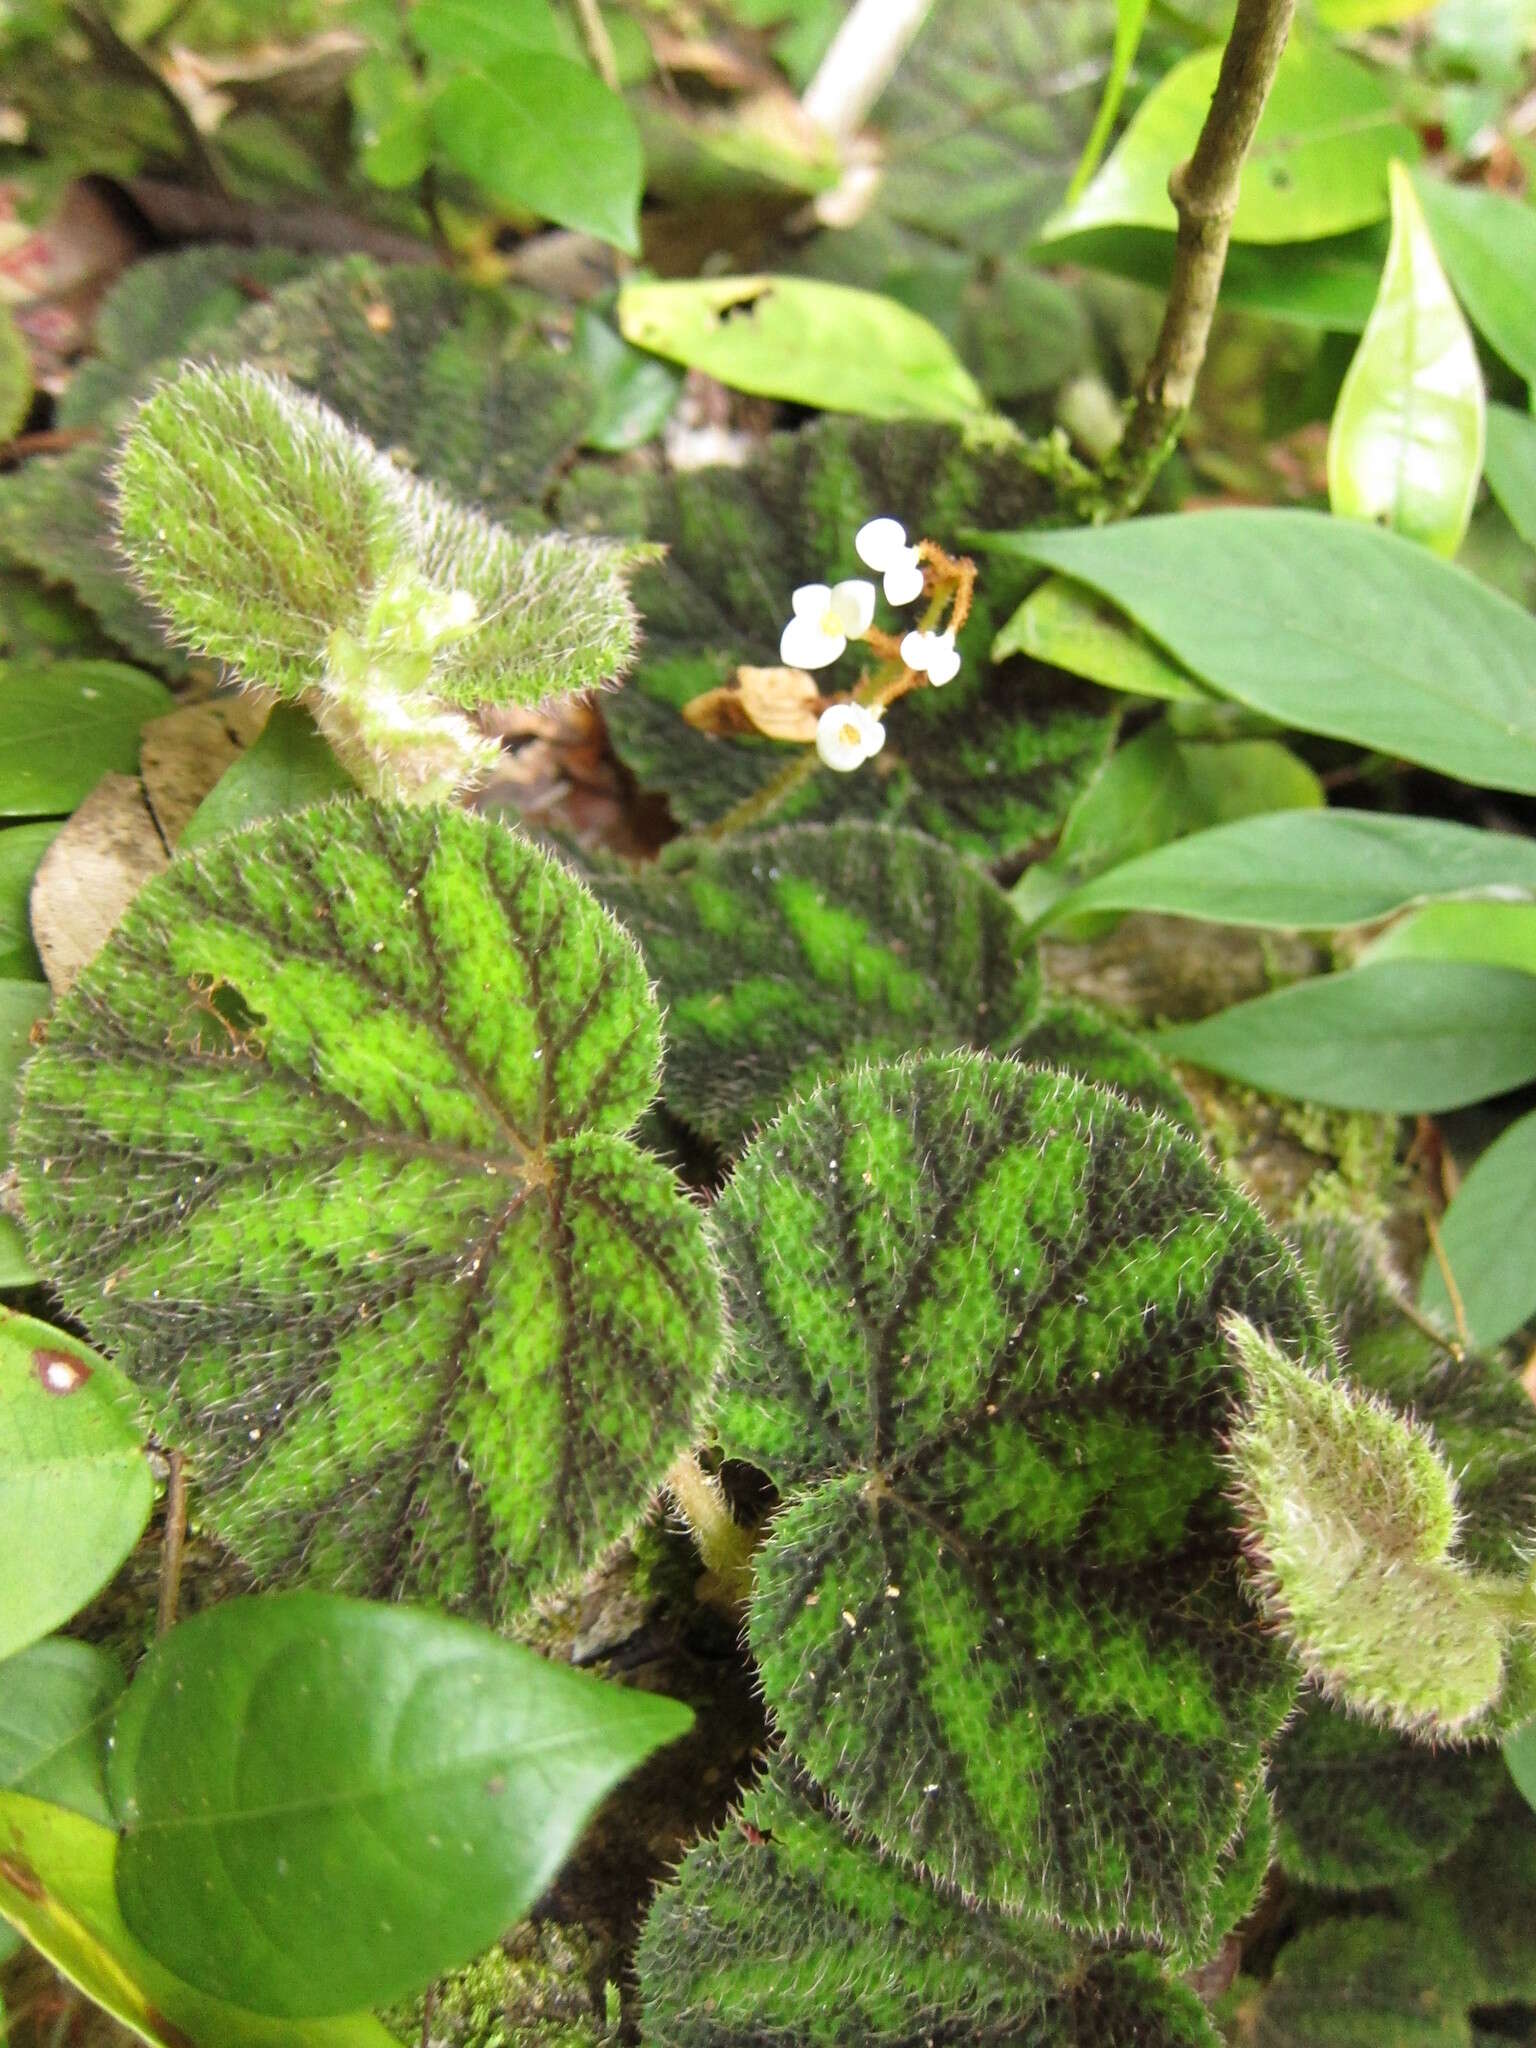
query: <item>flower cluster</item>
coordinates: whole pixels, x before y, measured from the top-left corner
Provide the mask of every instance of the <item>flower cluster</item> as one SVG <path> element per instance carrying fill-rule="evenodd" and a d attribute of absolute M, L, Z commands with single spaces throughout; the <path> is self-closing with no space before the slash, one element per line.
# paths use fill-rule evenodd
<path fill-rule="evenodd" d="M 780 658 L 787 667 L 809 672 L 839 660 L 851 640 L 883 638 L 871 633 L 876 600 L 875 585 L 857 577 L 832 585 L 808 584 L 793 591 L 792 616 L 781 637 Z M 879 517 L 861 526 L 854 540 L 859 559 L 881 576 L 884 595 L 891 605 L 911 604 L 923 595 L 926 585 L 922 545 L 909 544 L 904 527 L 893 518 Z M 886 736 L 880 715 L 883 704 L 844 702 L 829 705 L 818 720 L 815 743 L 822 762 L 839 772 L 849 772 L 879 752 Z M 953 628 L 940 632 L 929 630 L 935 614 L 931 608 L 925 625 L 908 632 L 898 645 L 907 687 L 918 676 L 937 688 L 952 680 L 961 666 Z"/>

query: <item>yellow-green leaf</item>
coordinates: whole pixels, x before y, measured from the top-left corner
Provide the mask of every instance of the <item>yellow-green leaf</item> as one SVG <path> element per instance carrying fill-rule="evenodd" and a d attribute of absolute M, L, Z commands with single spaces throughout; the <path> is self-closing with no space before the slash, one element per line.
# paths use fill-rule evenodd
<path fill-rule="evenodd" d="M 1378 297 L 1335 408 L 1328 446 L 1328 479 L 1332 510 L 1343 516 L 1378 521 L 1448 557 L 1455 554 L 1466 532 L 1481 473 L 1486 431 L 1486 400 L 1475 344 L 1437 255 L 1407 169 L 1395 161 L 1391 167 L 1392 236 Z"/>
<path fill-rule="evenodd" d="M 1121 692 L 1152 698 L 1209 702 L 1212 693 L 1094 593 L 1066 577 L 1050 576 L 1032 591 L 997 635 L 992 650 L 994 662 L 1021 653 Z"/>

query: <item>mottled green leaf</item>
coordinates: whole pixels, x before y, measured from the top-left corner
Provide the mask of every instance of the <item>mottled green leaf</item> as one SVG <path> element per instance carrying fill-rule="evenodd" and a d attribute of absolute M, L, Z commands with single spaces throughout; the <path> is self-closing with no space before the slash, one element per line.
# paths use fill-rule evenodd
<path fill-rule="evenodd" d="M 619 294 L 619 325 L 630 342 L 698 369 L 736 388 L 827 410 L 881 419 L 910 418 L 963 421 L 986 410 L 981 392 L 938 329 L 896 300 L 844 285 L 793 276 L 742 276 L 674 282 L 632 282 Z"/>
<path fill-rule="evenodd" d="M 1128 694 L 1174 701 L 1210 702 L 1210 693 L 1109 607 L 1065 577 L 1048 577 L 1027 597 L 994 640 L 992 652 L 996 661 L 1019 652 Z"/>
<path fill-rule="evenodd" d="M 183 1624 L 159 1643 L 137 1673 L 117 1716 L 108 1778 L 122 1828 L 115 1887 L 127 1925 L 154 1955 L 199 1989 L 253 2009 L 302 2019 L 395 2000 L 480 1953 L 546 1890 L 601 1797 L 650 1753 L 685 1732 L 693 1716 L 676 1701 L 607 1684 L 471 1625 L 408 1609 L 303 1592 L 230 1601 Z"/>
<path fill-rule="evenodd" d="M 1415 159 L 1420 152 L 1416 134 L 1399 116 L 1394 97 L 1371 69 L 1329 46 L 1293 35 L 1282 59 L 1244 167 L 1232 234 L 1237 242 L 1284 243 L 1338 234 L 1378 220 L 1388 211 L 1387 168 L 1393 158 Z M 1168 189 L 1169 175 L 1190 156 L 1208 111 L 1221 59 L 1221 45 L 1213 45 L 1183 60 L 1169 71 L 1141 104 L 1118 145 L 1088 187 L 1046 225 L 1045 241 L 1093 227 L 1130 225 L 1175 230 L 1176 217 Z"/>
<path fill-rule="evenodd" d="M 1533 1910 L 1536 1906 L 1536 1820 L 1521 1802 L 1511 1797 L 1479 1824 L 1469 1841 L 1426 1879 L 1395 1894 L 1393 1903 L 1411 1924 L 1413 1937 L 1433 1953 L 1438 1942 L 1457 1940 L 1454 1977 L 1468 1976 L 1467 2003 L 1484 2007 L 1536 2004 L 1536 1947 L 1531 1938 Z M 1453 1968 L 1446 1968 L 1442 1983 L 1453 1978 Z"/>
<path fill-rule="evenodd" d="M 1441 1250 L 1451 1272 L 1470 1336 L 1476 1344 L 1489 1349 L 1507 1340 L 1536 1310 L 1536 1114 L 1516 1120 L 1479 1156 L 1459 1188 L 1441 1224 Z M 1423 1306 L 1445 1317 L 1452 1307 L 1438 1258 L 1426 1258 L 1421 1288 Z"/>
<path fill-rule="evenodd" d="M 633 256 L 639 253 L 638 210 L 644 178 L 643 152 L 634 120 L 622 98 L 581 65 L 560 55 L 516 48 L 504 53 L 488 52 L 475 69 L 450 79 L 432 102 L 433 132 L 439 157 L 475 181 L 493 201 L 599 237 Z"/>
<path fill-rule="evenodd" d="M 1129 1929 L 1196 1943 L 1206 1929 L 1222 1858 L 1258 1783 L 1259 1749 L 1284 1719 L 1294 1685 L 1283 1654 L 1247 1610 L 1217 1444 L 1238 1386 L 1220 1333 L 1223 1315 L 1243 1308 L 1313 1356 L 1330 1349 L 1293 1265 L 1258 1217 L 1174 1127 L 1070 1078 L 976 1055 L 950 1055 L 837 1076 L 757 1137 L 715 1211 L 736 1341 L 716 1423 L 724 1451 L 764 1470 L 784 1501 L 758 1554 L 748 1630 L 768 1703 L 789 1746 L 883 1848 L 974 1894 L 1098 1932 Z"/>
<path fill-rule="evenodd" d="M 345 1591 L 407 1593 L 491 1616 L 591 1562 L 639 1516 L 666 1464 L 689 1442 L 720 1336 L 718 1292 L 699 1217 L 667 1171 L 623 1137 L 655 1093 L 659 1021 L 638 951 L 572 876 L 499 826 L 455 813 L 330 804 L 223 837 L 180 857 L 147 888 L 55 1014 L 47 1046 L 26 1068 L 17 1151 L 34 1253 L 68 1302 L 120 1355 L 189 1459 L 204 1521 L 267 1578 L 306 1577 Z"/>
<path fill-rule="evenodd" d="M 1065 1935 L 967 1904 L 924 1878 L 891 1865 L 850 1836 L 825 1798 L 778 1761 L 717 1836 L 693 1849 L 650 1911 L 637 1956 L 646 2040 L 672 2048 L 745 2048 L 760 2042 L 793 2042 L 796 2048 L 898 2048 L 952 2041 L 982 2048 L 1215 2048 L 1216 2038 L 1199 2000 L 1146 1955 L 1077 1957 Z"/>
<path fill-rule="evenodd" d="M 60 1636 L 40 1641 L 0 1663 L 0 1786 L 60 1805 L 108 1827 L 114 1822 L 106 1785 L 107 1736 L 110 1720 L 125 1683 L 116 1659 L 100 1647 Z"/>
<path fill-rule="evenodd" d="M 1039 973 L 1021 922 L 997 886 L 947 848 L 916 833 L 852 822 L 831 828 L 799 827 L 690 849 L 637 876 L 597 875 L 592 887 L 641 945 L 667 1014 L 664 1096 L 674 1114 L 723 1145 L 736 1146 L 786 1102 L 841 1066 L 920 1049 L 1017 1048 L 1038 1003 Z"/>
<path fill-rule="evenodd" d="M 20 1930 L 67 1979 L 150 2048 L 397 2048 L 393 2037 L 368 2014 L 301 2023 L 260 2017 L 213 2000 L 173 1977 L 140 1946 L 123 1922 L 114 1890 L 115 1830 L 59 1807 L 9 1791 L 0 1793 L 0 1825 L 8 1848 L 0 1862 L 0 1914 Z"/>
<path fill-rule="evenodd" d="M 1044 1002 L 1019 1045 L 1016 1056 L 1028 1063 L 1054 1068 L 1116 1091 L 1141 1109 L 1160 1113 L 1193 1135 L 1200 1136 L 1199 1122 L 1187 1095 L 1143 1037 L 1117 1024 L 1086 1003 L 1061 999 Z"/>
<path fill-rule="evenodd" d="M 0 1556 L 30 1560 L 27 1570 L 8 1570 L 0 1582 L 0 1657 L 8 1657 L 66 1622 L 109 1580 L 136 1543 L 148 1520 L 155 1494 L 131 1390 L 114 1367 L 65 1331 L 0 1308 Z"/>
<path fill-rule="evenodd" d="M 1396 161 L 1391 166 L 1392 236 L 1377 302 L 1343 384 L 1332 418 L 1328 447 L 1329 497 L 1335 514 L 1375 521 L 1448 557 L 1456 555 L 1467 530 L 1480 479 L 1485 441 L 1485 393 L 1475 345 L 1442 269 L 1406 168 Z"/>
<path fill-rule="evenodd" d="M 1395 534 L 1297 509 L 1233 509 L 1142 519 L 1096 530 L 988 537 L 988 544 L 1058 569 L 1104 594 L 1210 687 L 1288 725 L 1351 741 L 1474 783 L 1502 789 L 1536 791 L 1536 702 L 1528 683 L 1536 657 L 1536 621 L 1514 603 Z"/>
<path fill-rule="evenodd" d="M 1273 1976 L 1265 1986 L 1240 1981 L 1235 1994 L 1236 2039 L 1255 2048 L 1473 2048 L 1466 2010 L 1466 1980 L 1461 1945 L 1444 1929 L 1417 1930 L 1381 1915 L 1334 1920 L 1307 1928 L 1284 1947 Z"/>
<path fill-rule="evenodd" d="M 0 817 L 64 815 L 76 807 L 106 773 L 137 771 L 140 727 L 172 708 L 172 699 L 159 680 L 114 662 L 66 661 L 32 665 L 0 663 Z"/>
<path fill-rule="evenodd" d="M 1529 545 L 1536 545 L 1536 420 L 1529 414 L 1506 405 L 1493 404 L 1488 407 L 1485 470 L 1487 484 L 1518 534 Z"/>
<path fill-rule="evenodd" d="M 238 756 L 195 812 L 178 843 L 184 849 L 226 832 L 351 791 L 353 786 L 308 714 L 295 705 L 276 704 L 256 742 Z"/>
<path fill-rule="evenodd" d="M 864 573 L 852 544 L 863 521 L 884 513 L 950 547 L 967 518 L 1040 517 L 1048 495 L 1022 447 L 969 452 L 954 430 L 909 423 L 880 426 L 829 419 L 799 434 L 772 436 L 749 464 L 648 479 L 591 467 L 581 472 L 560 502 L 562 518 L 577 530 L 634 533 L 667 544 L 666 560 L 637 574 L 633 591 L 645 625 L 639 663 L 631 684 L 603 705 L 616 749 L 643 787 L 664 792 L 680 822 L 708 824 L 783 770 L 791 750 L 768 740 L 714 738 L 687 725 L 679 711 L 690 698 L 726 682 L 740 664 L 775 665 L 794 587 Z M 915 691 L 889 710 L 885 750 L 867 770 L 846 776 L 818 767 L 774 820 L 822 822 L 858 815 L 912 825 L 986 858 L 1016 851 L 1057 828 L 1067 807 L 1107 749 L 1114 726 L 1106 698 L 1089 687 L 1019 659 L 992 667 L 987 654 L 1001 618 L 1017 604 L 1026 580 L 1011 563 L 984 563 L 971 622 L 961 635 L 962 671 L 945 689 Z M 851 687 L 859 671 L 853 650 L 817 678 L 829 695 Z"/>
<path fill-rule="evenodd" d="M 1536 1076 L 1536 978 L 1517 971 L 1471 963 L 1388 960 L 1292 984 L 1199 1021 L 1164 1031 L 1156 1041 L 1162 1051 L 1267 1090 L 1337 1107 L 1409 1114 L 1453 1109 L 1523 1084 Z"/>
<path fill-rule="evenodd" d="M 1536 213 L 1515 197 L 1476 185 L 1453 184 L 1425 173 L 1414 180 L 1438 253 L 1470 318 L 1493 349 L 1528 382 L 1536 382 Z"/>

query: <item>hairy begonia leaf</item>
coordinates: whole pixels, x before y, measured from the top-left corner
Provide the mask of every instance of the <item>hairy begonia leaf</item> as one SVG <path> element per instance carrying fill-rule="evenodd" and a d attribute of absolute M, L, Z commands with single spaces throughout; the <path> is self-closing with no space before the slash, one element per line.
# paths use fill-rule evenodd
<path fill-rule="evenodd" d="M 1462 1946 L 1447 1929 L 1415 1929 L 1381 1914 L 1359 1918 L 1335 1918 L 1307 1928 L 1283 1948 L 1273 1976 L 1265 1985 L 1240 1980 L 1231 1997 L 1231 2040 L 1256 2048 L 1471 2048 L 1472 2036 L 1467 2017 L 1468 1980 Z"/>
<path fill-rule="evenodd" d="M 1159 1112 L 1198 1137 L 1199 1122 L 1187 1096 L 1167 1067 L 1144 1040 L 1084 1002 L 1057 999 L 1045 1002 L 1016 1048 L 1017 1056 L 1028 1063 L 1060 1068 L 1082 1079 L 1112 1088 L 1143 1110 Z"/>
<path fill-rule="evenodd" d="M 1463 1969 L 1471 1978 L 1469 2002 L 1482 2006 L 1536 2004 L 1536 1948 L 1530 1936 L 1536 1905 L 1536 1816 L 1513 1795 L 1479 1823 L 1468 1841 L 1425 1879 L 1394 1892 L 1393 1905 L 1413 1924 L 1416 1936 L 1431 1943 L 1454 1932 L 1460 1939 Z"/>
<path fill-rule="evenodd" d="M 764 1470 L 785 1500 L 757 1556 L 749 1629 L 767 1700 L 791 1748 L 881 1846 L 978 1896 L 1102 1932 L 1124 1929 L 1198 1941 L 1209 1918 L 1209 1895 L 1295 1687 L 1284 1653 L 1246 1603 L 1218 1443 L 1240 1388 L 1220 1328 L 1239 1304 L 1309 1356 L 1329 1345 L 1287 1252 L 1184 1134 L 1100 1089 L 1017 1063 L 958 1053 L 843 1074 L 783 1114 L 749 1148 L 715 1214 L 734 1322 L 734 1354 L 716 1420 L 722 1448 Z"/>
<path fill-rule="evenodd" d="M 109 1581 L 141 1536 L 153 1504 L 154 1488 L 141 1435 L 135 1423 L 133 1394 L 115 1368 L 68 1333 L 27 1317 L 0 1309 L 0 1555 L 11 1561 L 0 1577 L 0 1658 L 8 1657 L 66 1622 Z"/>
<path fill-rule="evenodd" d="M 798 434 L 772 436 L 747 464 L 648 478 L 589 467 L 577 473 L 560 500 L 561 519 L 580 530 L 626 532 L 667 544 L 666 558 L 634 579 L 646 636 L 632 682 L 603 708 L 617 751 L 644 787 L 663 791 L 683 824 L 710 823 L 780 773 L 796 750 L 765 739 L 711 737 L 681 718 L 683 703 L 728 681 L 739 665 L 774 665 L 794 587 L 867 573 L 853 551 L 854 534 L 868 518 L 885 514 L 949 547 L 964 524 L 1047 517 L 1051 495 L 1021 443 L 970 450 L 952 428 L 826 419 Z M 879 760 L 850 775 L 819 766 L 775 818 L 819 823 L 854 816 L 905 822 L 987 858 L 1015 851 L 1052 832 L 1107 750 L 1114 724 L 1110 698 L 1095 688 L 1021 657 L 992 666 L 991 641 L 1027 586 L 1015 563 L 998 557 L 984 565 L 970 622 L 961 634 L 962 670 L 945 688 L 915 691 L 890 708 Z M 853 687 L 863 651 L 857 644 L 816 679 L 828 695 Z M 902 629 L 912 615 L 881 614 Z"/>
<path fill-rule="evenodd" d="M 1428 1430 L 1367 1393 L 1296 1362 L 1248 1319 L 1233 1322 L 1233 1344 L 1247 1384 L 1242 1414 L 1230 1437 L 1229 1462 L 1263 1612 L 1285 1633 L 1320 1690 L 1373 1720 L 1405 1730 L 1455 1734 L 1478 1722 L 1503 1688 L 1507 1623 L 1497 1600 L 1456 1551 L 1458 1504 L 1454 1473 Z"/>
<path fill-rule="evenodd" d="M 664 1093 L 669 1109 L 702 1133 L 730 1146 L 839 1065 L 926 1048 L 1013 1048 L 1028 1028 L 1036 1008 L 1040 975 L 1023 924 L 997 885 L 942 844 L 913 832 L 849 822 L 828 828 L 797 827 L 717 844 L 680 845 L 676 857 L 635 876 L 598 875 L 593 889 L 640 943 L 668 1014 Z"/>
<path fill-rule="evenodd" d="M 110 1719 L 124 1688 L 124 1675 L 115 1658 L 99 1646 L 57 1635 L 36 1643 L 0 1663 L 0 1786 L 60 1805 L 110 1827 L 114 1820 L 106 1783 L 107 1742 Z"/>
<path fill-rule="evenodd" d="M 980 2048 L 1215 2048 L 1216 2038 L 1200 2001 L 1148 1955 L 1079 1956 L 1067 1935 L 975 1906 L 879 1855 L 849 1834 L 818 1788 L 792 1774 L 781 1759 L 715 1837 L 695 1847 L 653 1905 L 637 1953 L 645 2041 L 661 2048 L 747 2048 L 747 2043 L 790 2041 L 798 2048 L 914 2048 L 917 2043 L 961 2042 Z"/>
<path fill-rule="evenodd" d="M 1315 1696 L 1283 1733 L 1270 1759 L 1270 1778 L 1278 1815 L 1278 1857 L 1288 1878 L 1324 1889 L 1370 1890 L 1416 1878 L 1454 1852 L 1501 1793 L 1505 1772 L 1498 1750 L 1431 1746 L 1343 1713 Z"/>
<path fill-rule="evenodd" d="M 338 803 L 280 817 L 186 853 L 149 886 L 54 1015 L 47 1044 L 25 1069 L 17 1156 L 34 1257 L 152 1399 L 165 1437 L 187 1449 L 204 1520 L 266 1578 L 306 1577 L 347 1591 L 410 1594 L 494 1616 L 594 1559 L 643 1511 L 660 1471 L 689 1441 L 720 1336 L 718 1288 L 698 1215 L 667 1170 L 624 1137 L 655 1092 L 659 1023 L 639 952 L 573 876 L 500 826 L 456 813 Z"/>
<path fill-rule="evenodd" d="M 135 414 L 117 471 L 121 537 L 144 592 L 166 612 L 179 639 L 229 665 L 241 680 L 295 695 L 322 682 L 340 632 L 369 647 L 380 603 L 468 598 L 474 607 L 469 624 L 432 648 L 430 664 L 415 686 L 445 705 L 526 704 L 609 680 L 627 664 L 635 641 L 635 617 L 623 579 L 635 550 L 556 535 L 521 541 L 408 475 L 320 403 L 288 383 L 252 369 L 190 368 L 155 393 Z"/>
<path fill-rule="evenodd" d="M 686 1732 L 693 1715 L 676 1700 L 607 1683 L 477 1627 L 433 1613 L 303 1592 L 228 1601 L 180 1625 L 156 1645 L 135 1676 L 116 1718 L 108 1781 L 122 1831 L 115 1885 L 126 1923 L 160 1961 L 203 1991 L 257 2011 L 304 2018 L 393 2001 L 472 1959 L 522 1916 L 552 1881 L 598 1801 L 650 1754 Z"/>

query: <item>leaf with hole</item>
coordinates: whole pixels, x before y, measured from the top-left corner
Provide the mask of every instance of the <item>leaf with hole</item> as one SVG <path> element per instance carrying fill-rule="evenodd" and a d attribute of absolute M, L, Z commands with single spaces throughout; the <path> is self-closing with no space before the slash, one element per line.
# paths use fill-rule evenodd
<path fill-rule="evenodd" d="M 116 1719 L 109 1782 L 122 1827 L 115 1888 L 127 1925 L 161 1961 L 204 1991 L 256 2010 L 304 2019 L 394 2000 L 475 1957 L 524 1914 L 551 1882 L 595 1806 L 624 1775 L 691 1725 L 689 1710 L 670 1699 L 607 1684 L 470 1625 L 419 1611 L 302 1592 L 230 1601 L 183 1624 L 158 1644 L 135 1677 Z"/>
<path fill-rule="evenodd" d="M 98 1646 L 60 1636 L 39 1641 L 0 1663 L 0 1787 L 59 1805 L 108 1827 L 114 1823 L 106 1782 L 107 1740 L 111 1719 L 124 1688 L 124 1676 L 115 1658 Z"/>
<path fill-rule="evenodd" d="M 1516 604 L 1397 535 L 1311 512 L 1286 509 L 1229 509 L 1188 516 L 1163 516 L 1072 532 L 976 536 L 983 545 L 1055 568 L 1101 592 L 1211 688 L 1290 726 L 1354 742 L 1477 785 L 1536 792 L 1536 706 L 1528 682 L 1536 656 L 1536 622 Z"/>
<path fill-rule="evenodd" d="M 972 1054 L 922 1057 L 835 1077 L 759 1134 L 715 1211 L 735 1338 L 715 1425 L 724 1452 L 761 1468 L 784 1500 L 758 1553 L 748 1627 L 767 1702 L 789 1747 L 883 1850 L 983 1899 L 1105 1935 L 1124 1929 L 1190 1945 L 1208 1932 L 1223 1860 L 1259 1780 L 1261 1749 L 1286 1717 L 1295 1684 L 1283 1653 L 1248 1612 L 1217 1442 L 1239 1388 L 1220 1331 L 1224 1315 L 1244 1308 L 1312 1356 L 1330 1349 L 1295 1267 L 1261 1220 L 1174 1126 L 1065 1076 Z"/>
<path fill-rule="evenodd" d="M 647 2038 L 675 2048 L 738 2048 L 747 2040 L 793 2041 L 796 2048 L 905 2048 L 918 2042 L 963 2041 L 972 2048 L 1087 2048 L 1216 2048 L 1216 2038 L 1199 2000 L 1149 1955 L 1082 1954 L 1061 1932 L 967 1904 L 920 1875 L 893 1866 L 848 1833 L 828 1800 L 780 1759 L 716 1836 L 695 1847 L 651 1907 L 636 1959 Z"/>
<path fill-rule="evenodd" d="M 0 1555 L 32 1561 L 27 1571 L 8 1571 L 0 1583 L 0 1657 L 8 1657 L 63 1624 L 104 1586 L 134 1547 L 148 1520 L 155 1493 L 131 1389 L 113 1366 L 72 1336 L 41 1322 L 0 1308 Z"/>
<path fill-rule="evenodd" d="M 1466 533 L 1481 476 L 1485 439 L 1486 400 L 1475 345 L 1438 259 L 1407 169 L 1396 161 L 1391 166 L 1392 235 L 1377 301 L 1343 384 L 1332 418 L 1327 459 L 1330 504 L 1338 515 L 1377 522 L 1448 557 L 1455 556 Z"/>
<path fill-rule="evenodd" d="M 659 1475 L 692 1438 L 720 1338 L 720 1295 L 700 1216 L 669 1173 L 625 1136 L 655 1093 L 659 1019 L 639 952 L 573 876 L 497 824 L 455 813 L 334 804 L 291 814 L 193 849 L 150 885 L 55 1014 L 46 1048 L 27 1066 L 16 1152 L 34 1255 L 71 1307 L 112 1347 L 152 1402 L 165 1438 L 187 1450 L 204 1522 L 266 1579 L 306 1577 L 345 1591 L 414 1596 L 496 1617 L 592 1563 L 643 1514 Z"/>
<path fill-rule="evenodd" d="M 214 2000 L 177 1979 L 150 1956 L 125 1926 L 114 1891 L 115 1830 L 58 1806 L 11 1791 L 0 1791 L 0 1915 L 23 1933 L 66 1980 L 150 2048 L 398 2048 L 393 2036 L 368 2014 L 300 2023 L 263 2017 Z"/>

